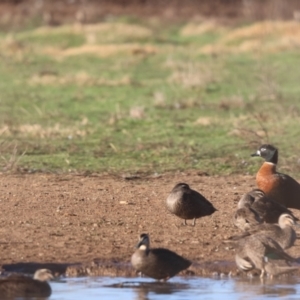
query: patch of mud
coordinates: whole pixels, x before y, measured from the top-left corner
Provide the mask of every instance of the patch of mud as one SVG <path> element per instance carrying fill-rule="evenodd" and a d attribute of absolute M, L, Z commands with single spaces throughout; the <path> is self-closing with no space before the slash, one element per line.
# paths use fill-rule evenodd
<path fill-rule="evenodd" d="M 193 261 L 192 266 L 180 275 L 207 276 L 222 276 L 238 274 L 234 261 L 235 250 L 222 242 L 225 239 L 240 232 L 232 223 L 232 217 L 241 195 L 255 187 L 255 176 L 209 176 L 198 171 L 175 172 L 155 176 L 120 176 L 92 174 L 88 176 L 69 174 L 32 174 L 0 175 L 0 248 L 2 268 L 6 271 L 34 272 L 35 268 L 49 264 L 59 264 L 54 268 L 57 272 L 71 276 L 137 276 L 129 262 L 140 234 L 144 232 L 150 234 L 151 248 L 161 247 L 169 249 Z M 196 226 L 182 226 L 182 220 L 167 211 L 165 201 L 172 188 L 179 182 L 185 182 L 208 198 L 218 210 L 212 215 L 196 220 Z M 299 239 L 287 252 L 294 257 L 299 256 Z M 294 214 L 299 217 L 299 211 L 293 210 Z"/>
<path fill-rule="evenodd" d="M 134 277 L 138 275 L 138 272 L 132 267 L 130 263 L 123 263 L 110 261 L 110 262 L 97 261 L 93 261 L 93 262 L 68 266 L 66 270 L 66 276 L 70 277 L 87 276 L 104 276 L 127 277 Z M 235 263 L 232 261 L 216 261 L 214 262 L 208 262 L 198 263 L 194 262 L 188 269 L 183 271 L 178 274 L 181 276 L 200 276 L 204 277 L 224 275 L 234 275 L 238 274 Z"/>
<path fill-rule="evenodd" d="M 34 274 L 36 270 L 43 268 L 50 269 L 56 277 L 60 276 L 73 277 L 102 276 L 115 277 L 129 277 L 144 276 L 138 272 L 131 266 L 130 262 L 122 262 L 113 260 L 104 260 L 96 259 L 87 263 L 20 263 L 3 265 L 1 269 L 1 275 L 6 275 L 14 273 Z M 238 270 L 234 261 L 225 261 L 219 260 L 217 261 L 193 262 L 191 266 L 186 270 L 182 271 L 178 275 L 183 277 L 187 276 L 206 277 L 220 278 L 229 277 L 257 277 L 261 274 L 259 270 L 255 270 L 245 273 Z M 132 285 L 123 283 L 114 285 L 113 287 L 132 287 Z M 300 277 L 300 271 L 295 271 L 293 275 L 297 274 Z M 290 276 L 287 273 L 284 277 Z"/>
<path fill-rule="evenodd" d="M 73 264 L 67 263 L 39 263 L 29 262 L 27 263 L 22 263 L 6 264 L 2 265 L 2 267 L 1 274 L 10 273 L 19 273 L 34 274 L 36 270 L 45 268 L 51 270 L 55 276 L 59 276 L 65 274 L 68 267 Z"/>
<path fill-rule="evenodd" d="M 67 277 L 92 276 L 106 276 L 127 277 L 132 277 L 136 276 L 136 271 L 132 267 L 130 263 L 126 263 L 110 261 L 98 261 L 96 260 L 89 263 L 78 264 L 76 265 L 70 266 L 66 269 L 66 273 L 65 273 Z"/>

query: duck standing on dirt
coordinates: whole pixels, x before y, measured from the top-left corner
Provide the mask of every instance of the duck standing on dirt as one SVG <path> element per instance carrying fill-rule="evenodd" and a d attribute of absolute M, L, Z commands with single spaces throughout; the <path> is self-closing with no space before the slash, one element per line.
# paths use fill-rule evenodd
<path fill-rule="evenodd" d="M 286 207 L 300 209 L 300 184 L 294 179 L 288 175 L 281 173 L 277 172 L 276 168 L 278 160 L 278 149 L 273 146 L 269 144 L 265 144 L 259 147 L 259 149 L 251 156 L 259 156 L 265 159 L 265 161 L 259 170 L 256 175 L 256 181 L 258 188 L 264 191 L 266 195 L 275 201 Z"/>
<path fill-rule="evenodd" d="M 167 198 L 166 203 L 167 207 L 170 212 L 183 219 L 184 219 L 184 225 L 187 225 L 186 220 L 193 219 L 193 226 L 195 226 L 195 222 L 197 218 L 199 218 L 213 214 L 217 210 L 206 198 L 196 191 L 190 188 L 188 184 L 184 183 L 177 183 Z"/>
<path fill-rule="evenodd" d="M 272 198 L 266 196 L 266 195 L 262 190 L 258 189 L 254 189 L 249 192 L 244 194 L 241 198 L 238 203 L 238 208 L 248 207 L 257 213 L 262 221 L 268 223 L 278 223 L 279 218 L 283 213 L 291 215 L 294 220 L 298 220 L 291 211 L 284 206 L 279 203 L 272 200 Z"/>
<path fill-rule="evenodd" d="M 299 267 L 289 265 L 289 262 L 294 262 L 297 260 L 285 253 L 278 243 L 271 238 L 265 235 L 261 235 L 257 234 L 243 238 L 244 239 L 239 240 L 238 245 L 236 249 L 235 261 L 239 269 L 245 271 L 249 271 L 253 269 L 258 269 L 262 272 L 260 276 L 262 279 L 266 273 L 272 277 L 277 275 L 294 271 L 299 269 Z"/>
<path fill-rule="evenodd" d="M 251 235 L 253 236 L 258 235 L 262 236 L 263 235 L 271 238 L 279 244 L 283 249 L 287 249 L 293 246 L 296 240 L 296 233 L 293 227 L 296 224 L 292 216 L 288 214 L 282 214 L 279 219 L 278 224 L 273 224 L 265 223 L 254 226 L 245 233 L 239 236 L 232 236 L 224 242 L 234 242 L 244 238 Z"/>
<path fill-rule="evenodd" d="M 131 263 L 134 268 L 138 271 L 149 277 L 159 280 L 163 280 L 165 281 L 174 276 L 181 271 L 188 268 L 192 262 L 184 258 L 174 252 L 167 249 L 161 248 L 150 248 L 150 242 L 148 234 L 141 234 L 140 239 L 137 245 L 137 249 L 134 253 L 131 258 Z"/>
<path fill-rule="evenodd" d="M 263 221 L 260 217 L 258 213 L 250 207 L 246 207 L 248 206 L 237 209 L 233 217 L 233 224 L 241 230 L 245 232 L 258 225 L 262 223 Z"/>

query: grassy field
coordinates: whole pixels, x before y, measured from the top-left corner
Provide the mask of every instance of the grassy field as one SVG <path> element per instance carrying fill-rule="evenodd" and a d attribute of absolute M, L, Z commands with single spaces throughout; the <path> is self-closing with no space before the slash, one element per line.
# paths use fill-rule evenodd
<path fill-rule="evenodd" d="M 261 143 L 273 143 L 280 148 L 280 169 L 300 177 L 300 83 L 300 41 L 300 24 L 295 22 L 265 22 L 240 26 L 228 27 L 209 20 L 201 23 L 165 24 L 154 20 L 142 21 L 124 18 L 109 22 L 84 26 L 77 24 L 51 28 L 45 27 L 26 29 L 16 32 L 0 32 L 0 171 L 82 172 L 137 173 L 158 173 L 175 170 L 197 169 L 210 174 L 254 174 L 262 160 L 249 157 Z"/>

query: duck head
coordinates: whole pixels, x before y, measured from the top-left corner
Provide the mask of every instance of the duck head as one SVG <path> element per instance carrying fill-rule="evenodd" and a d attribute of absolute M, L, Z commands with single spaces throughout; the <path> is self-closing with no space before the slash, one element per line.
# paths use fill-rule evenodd
<path fill-rule="evenodd" d="M 175 185 L 172 191 L 186 191 L 190 190 L 190 188 L 188 184 L 184 183 L 179 183 Z"/>
<path fill-rule="evenodd" d="M 52 272 L 48 269 L 38 269 L 34 274 L 34 279 L 41 281 L 46 281 L 50 280 L 54 278 Z"/>
<path fill-rule="evenodd" d="M 278 149 L 273 146 L 269 144 L 263 144 L 263 145 L 259 147 L 259 149 L 254 153 L 250 155 L 253 156 L 259 156 L 265 159 L 266 162 L 277 164 L 278 160 Z"/>
<path fill-rule="evenodd" d="M 149 235 L 144 233 L 140 235 L 140 238 L 138 244 L 137 243 L 136 248 L 140 249 L 141 250 L 147 250 L 149 248 L 150 242 Z"/>

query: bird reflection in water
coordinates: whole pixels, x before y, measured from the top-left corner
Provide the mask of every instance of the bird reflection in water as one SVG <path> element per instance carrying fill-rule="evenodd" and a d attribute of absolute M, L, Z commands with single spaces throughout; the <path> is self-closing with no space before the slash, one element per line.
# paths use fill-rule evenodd
<path fill-rule="evenodd" d="M 248 294 L 249 297 L 257 295 L 271 295 L 280 297 L 285 296 L 297 294 L 297 289 L 296 287 L 299 283 L 299 279 L 292 276 L 281 276 L 279 277 L 269 278 L 265 278 L 263 282 L 257 277 L 251 278 L 249 281 L 249 278 L 241 278 L 234 280 L 235 284 L 234 289 L 236 293 Z M 295 284 L 295 288 L 291 286 Z"/>
<path fill-rule="evenodd" d="M 136 293 L 136 300 L 149 300 L 149 294 L 165 295 L 169 295 L 182 290 L 190 288 L 188 284 L 172 282 L 161 282 L 157 281 L 145 282 L 139 282 L 129 281 L 131 282 L 126 282 L 110 285 L 110 287 L 119 288 L 132 288 Z"/>

